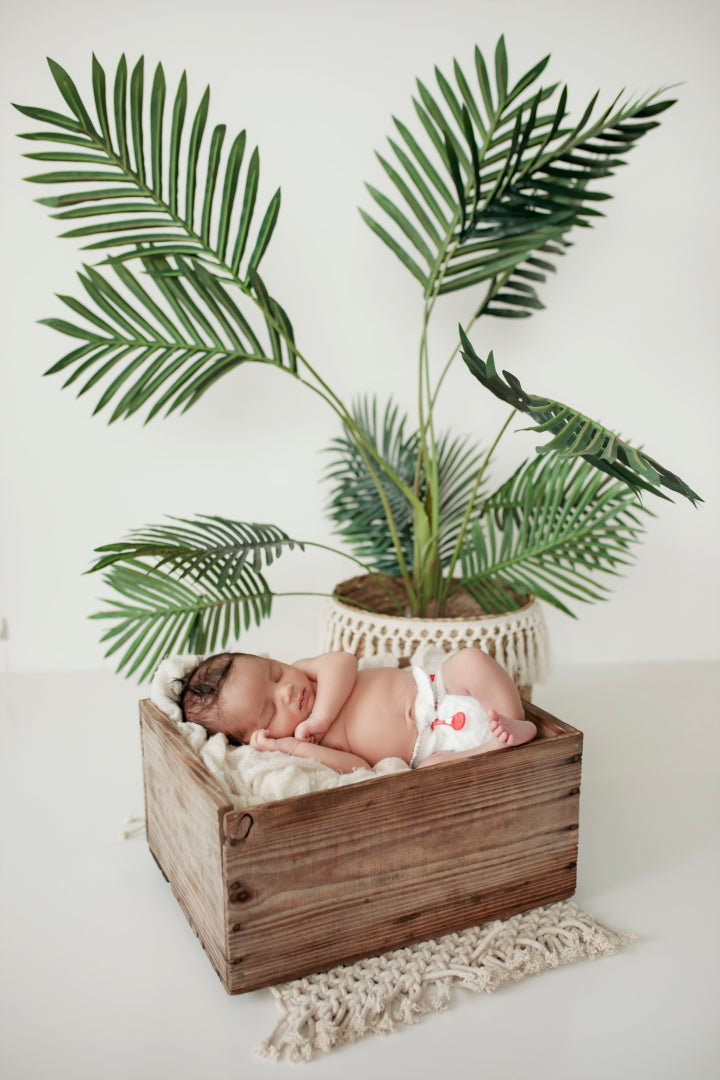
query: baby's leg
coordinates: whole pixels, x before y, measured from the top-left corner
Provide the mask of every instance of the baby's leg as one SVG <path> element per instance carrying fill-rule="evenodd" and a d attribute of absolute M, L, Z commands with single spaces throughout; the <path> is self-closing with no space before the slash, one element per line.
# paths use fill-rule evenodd
<path fill-rule="evenodd" d="M 532 721 L 508 719 L 491 709 L 488 714 L 489 725 L 493 733 L 492 738 L 479 746 L 463 751 L 438 751 L 419 763 L 418 769 L 444 761 L 457 760 L 464 757 L 475 756 L 512 746 L 519 746 L 532 740 L 537 732 L 536 725 Z"/>
<path fill-rule="evenodd" d="M 443 663 L 441 671 L 445 687 L 448 693 L 473 696 L 487 711 L 494 708 L 501 715 L 511 721 L 523 721 L 524 709 L 516 687 L 507 673 L 494 659 L 476 647 L 466 647 L 451 656 Z"/>
<path fill-rule="evenodd" d="M 498 740 L 504 746 L 517 746 L 530 741 L 534 738 L 537 732 L 536 724 L 526 719 L 509 718 L 502 715 L 492 708 L 488 712 L 488 722 L 494 738 Z"/>

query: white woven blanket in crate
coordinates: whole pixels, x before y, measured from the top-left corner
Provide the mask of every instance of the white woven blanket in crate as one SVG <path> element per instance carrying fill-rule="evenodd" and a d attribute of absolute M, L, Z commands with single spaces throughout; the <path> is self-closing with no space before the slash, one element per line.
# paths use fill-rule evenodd
<path fill-rule="evenodd" d="M 177 698 L 177 688 L 182 678 L 203 658 L 192 656 L 169 657 L 159 666 L 151 688 L 151 701 L 167 715 L 202 761 L 236 808 L 244 808 L 326 789 L 344 786 L 375 777 L 408 770 L 408 764 L 399 758 L 386 758 L 370 769 L 358 769 L 343 775 L 313 759 L 294 757 L 278 752 L 258 751 L 249 746 L 233 747 L 221 733 L 209 736 L 203 726 L 183 721 Z M 392 656 L 373 657 L 374 665 L 397 666 L 397 662 Z"/>

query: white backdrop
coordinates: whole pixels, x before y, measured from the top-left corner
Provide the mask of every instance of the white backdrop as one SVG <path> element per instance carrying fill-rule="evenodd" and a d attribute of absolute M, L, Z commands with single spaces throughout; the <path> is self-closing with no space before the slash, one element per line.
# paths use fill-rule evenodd
<path fill-rule="evenodd" d="M 263 268 L 265 278 L 291 314 L 300 346 L 342 396 L 378 390 L 413 411 L 421 306 L 419 286 L 363 224 L 356 206 L 371 207 L 362 181 L 384 184 L 374 151 L 383 151 L 394 114 L 411 122 L 415 76 L 432 83 L 435 63 L 448 72 L 454 56 L 470 71 L 475 42 L 491 57 L 500 32 L 506 36 L 512 79 L 552 52 L 546 80 L 568 82 L 570 110 L 577 117 L 598 87 L 606 104 L 624 87 L 636 94 L 676 82 L 678 102 L 609 184 L 615 197 L 596 230 L 583 232 L 543 294 L 548 309 L 518 324 L 486 319 L 472 337 L 482 355 L 489 350 L 532 391 L 567 401 L 641 444 L 705 496 L 703 509 L 651 500 L 657 514 L 635 565 L 607 603 L 582 607 L 577 621 L 549 610 L 555 661 L 708 659 L 718 655 L 717 348 L 718 8 L 707 0 L 607 0 L 602 4 L 565 0 L 365 0 L 361 3 L 277 0 L 128 0 L 112 6 L 97 0 L 27 0 L 2 13 L 2 99 L 63 109 L 45 62 L 48 55 L 64 65 L 89 100 L 92 51 L 111 74 L 124 50 L 131 65 L 144 52 L 147 86 L 157 61 L 164 64 L 170 101 L 183 68 L 188 74 L 191 104 L 212 84 L 210 123 L 227 122 L 229 136 L 247 127 L 249 144 L 261 147 L 263 200 L 282 185 L 281 218 Z M 277 523 L 295 537 L 333 543 L 323 511 L 322 449 L 338 430 L 332 416 L 315 397 L 272 369 L 248 366 L 229 376 L 184 417 L 112 425 L 43 373 L 70 346 L 37 319 L 65 313 L 54 293 L 79 294 L 75 274 L 85 258 L 76 241 L 55 239 L 61 228 L 33 199 L 50 192 L 21 179 L 43 168 L 19 156 L 31 148 L 13 135 L 37 126 L 6 105 L 2 116 L 2 501 L 0 613 L 8 634 L 0 644 L 5 669 L 30 671 L 109 668 L 88 618 L 104 588 L 97 577 L 82 577 L 96 545 L 121 538 L 129 528 L 198 512 Z M 316 649 L 320 599 L 278 600 L 271 623 L 246 635 L 244 645 L 292 658 Z M 440 409 L 440 424 L 490 439 L 506 415 L 458 364 L 447 384 Z M 271 579 L 280 591 L 326 591 L 354 569 L 346 560 L 314 552 L 282 560 Z M 450 301 L 443 311 L 432 342 L 439 363 L 451 350 L 460 308 Z M 522 436 L 507 439 L 494 476 L 503 477 L 533 445 Z"/>

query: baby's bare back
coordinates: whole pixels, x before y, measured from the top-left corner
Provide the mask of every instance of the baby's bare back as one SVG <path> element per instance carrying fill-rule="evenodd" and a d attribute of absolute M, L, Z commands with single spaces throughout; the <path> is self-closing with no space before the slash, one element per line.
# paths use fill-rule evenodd
<path fill-rule="evenodd" d="M 337 717 L 321 740 L 322 745 L 356 754 L 373 765 L 385 757 L 399 757 L 409 763 L 417 735 L 413 709 L 416 693 L 415 679 L 410 671 L 393 668 L 376 668 L 358 672 L 355 686 Z"/>

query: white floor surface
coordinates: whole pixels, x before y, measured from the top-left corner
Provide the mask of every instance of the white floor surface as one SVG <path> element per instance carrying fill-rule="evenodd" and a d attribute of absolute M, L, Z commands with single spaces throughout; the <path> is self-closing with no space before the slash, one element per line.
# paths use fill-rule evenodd
<path fill-rule="evenodd" d="M 386 1038 L 371 1037 L 302 1066 L 272 1065 L 251 1054 L 276 1021 L 276 1007 L 269 991 L 228 997 L 141 838 L 119 840 L 125 815 L 143 811 L 136 686 L 110 674 L 0 675 L 2 840 L 0 1075 L 6 1080 L 200 1080 L 250 1080 L 293 1072 L 355 1080 L 407 1075 L 419 1080 L 478 1075 L 496 1080 L 715 1080 L 720 1074 L 718 973 L 720 966 L 718 842 L 720 733 L 717 705 L 720 663 L 561 667 L 535 695 L 537 703 L 585 732 L 577 903 L 611 927 L 639 932 L 639 939 L 616 957 L 580 962 L 485 995 L 458 994 L 452 1008 Z"/>

